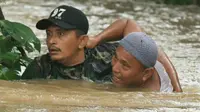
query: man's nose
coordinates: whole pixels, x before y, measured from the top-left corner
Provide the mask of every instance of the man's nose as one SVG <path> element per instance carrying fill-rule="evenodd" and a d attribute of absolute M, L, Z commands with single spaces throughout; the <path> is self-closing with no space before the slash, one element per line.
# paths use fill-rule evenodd
<path fill-rule="evenodd" d="M 112 63 L 112 71 L 116 73 L 119 73 L 120 69 L 120 64 L 117 60 L 117 62 Z"/>
<path fill-rule="evenodd" d="M 57 40 L 55 35 L 51 35 L 53 36 L 47 38 L 47 42 L 50 44 L 54 44 L 57 43 Z"/>

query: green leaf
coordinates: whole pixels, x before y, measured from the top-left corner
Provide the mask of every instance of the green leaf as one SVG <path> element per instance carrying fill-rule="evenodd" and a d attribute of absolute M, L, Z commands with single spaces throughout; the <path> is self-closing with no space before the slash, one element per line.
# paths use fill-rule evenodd
<path fill-rule="evenodd" d="M 41 45 L 39 39 L 37 38 L 30 28 L 20 23 L 15 22 L 11 22 L 7 20 L 0 20 L 0 33 L 1 31 L 2 35 L 0 35 L 0 79 L 10 80 L 15 79 L 19 79 L 18 73 L 19 74 L 21 70 L 21 66 L 27 66 L 31 59 L 27 57 L 26 52 L 31 52 L 35 50 L 39 51 L 40 53 Z"/>
<path fill-rule="evenodd" d="M 14 64 L 20 59 L 20 54 L 10 52 L 6 52 L 8 53 L 2 54 L 0 56 L 0 60 L 1 64 L 9 68 L 13 68 Z"/>
<path fill-rule="evenodd" d="M 0 36 L 0 54 L 3 54 L 7 52 L 11 52 L 13 47 L 15 46 L 14 43 L 13 44 L 10 40 L 10 37 L 6 38 L 2 36 Z"/>
<path fill-rule="evenodd" d="M 11 37 L 15 39 L 16 41 L 20 43 L 20 45 L 25 47 L 25 49 L 28 49 L 26 50 L 31 52 L 35 49 L 34 48 L 38 51 L 40 52 L 41 46 L 39 39 L 38 39 L 30 28 L 20 23 L 15 22 L 11 22 L 7 20 L 1 20 L 0 22 L 0 26 L 2 34 L 7 37 Z M 32 46 L 31 44 L 33 44 L 33 48 Z"/>
<path fill-rule="evenodd" d="M 20 79 L 20 76 L 16 75 L 19 73 L 17 71 L 9 69 L 0 65 L 0 79 L 7 80 L 15 80 Z"/>
<path fill-rule="evenodd" d="M 32 61 L 34 60 L 26 56 L 22 56 L 24 57 L 21 57 L 20 61 L 20 65 L 25 66 L 26 66 Z"/>

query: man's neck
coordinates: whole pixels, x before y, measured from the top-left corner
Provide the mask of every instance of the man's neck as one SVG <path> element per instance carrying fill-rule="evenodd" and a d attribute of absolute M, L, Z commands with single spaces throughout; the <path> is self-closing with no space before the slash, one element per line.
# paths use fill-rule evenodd
<path fill-rule="evenodd" d="M 160 91 L 160 86 L 161 88 L 160 82 L 160 78 L 156 70 L 154 68 L 154 71 L 152 77 L 146 81 L 144 85 L 141 87 L 149 89 L 153 91 Z"/>
<path fill-rule="evenodd" d="M 63 64 L 65 66 L 73 66 L 83 63 L 85 60 L 85 55 L 84 50 L 81 50 L 79 51 L 72 56 L 70 56 L 72 57 L 65 60 L 62 60 L 61 64 Z"/>

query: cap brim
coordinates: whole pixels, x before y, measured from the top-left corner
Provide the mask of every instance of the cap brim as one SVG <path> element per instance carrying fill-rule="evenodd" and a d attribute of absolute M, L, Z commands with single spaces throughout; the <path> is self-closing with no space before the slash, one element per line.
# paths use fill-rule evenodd
<path fill-rule="evenodd" d="M 41 30 L 44 30 L 48 28 L 49 26 L 54 25 L 58 26 L 65 29 L 75 29 L 76 27 L 65 22 L 55 19 L 43 19 L 39 21 L 38 21 L 36 25 L 36 29 L 37 28 Z"/>

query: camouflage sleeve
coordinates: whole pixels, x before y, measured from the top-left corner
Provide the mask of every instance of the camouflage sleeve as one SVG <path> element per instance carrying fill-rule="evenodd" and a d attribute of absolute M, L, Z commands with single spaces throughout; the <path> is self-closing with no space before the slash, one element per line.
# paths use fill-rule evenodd
<path fill-rule="evenodd" d="M 111 67 L 112 56 L 113 56 L 118 45 L 118 43 L 104 43 L 99 45 L 95 48 L 95 52 L 91 52 L 92 54 L 92 58 L 94 59 L 89 59 L 93 61 L 89 62 L 85 68 L 87 69 L 88 73 L 84 74 L 91 79 L 96 82 L 105 82 L 110 81 L 112 74 L 112 65 Z"/>
<path fill-rule="evenodd" d="M 118 42 L 113 42 L 115 43 L 105 43 L 100 45 L 96 47 L 97 57 L 98 58 L 102 60 L 106 63 L 107 63 L 107 64 L 111 62 L 112 58 L 115 53 L 115 51 L 119 44 Z"/>

